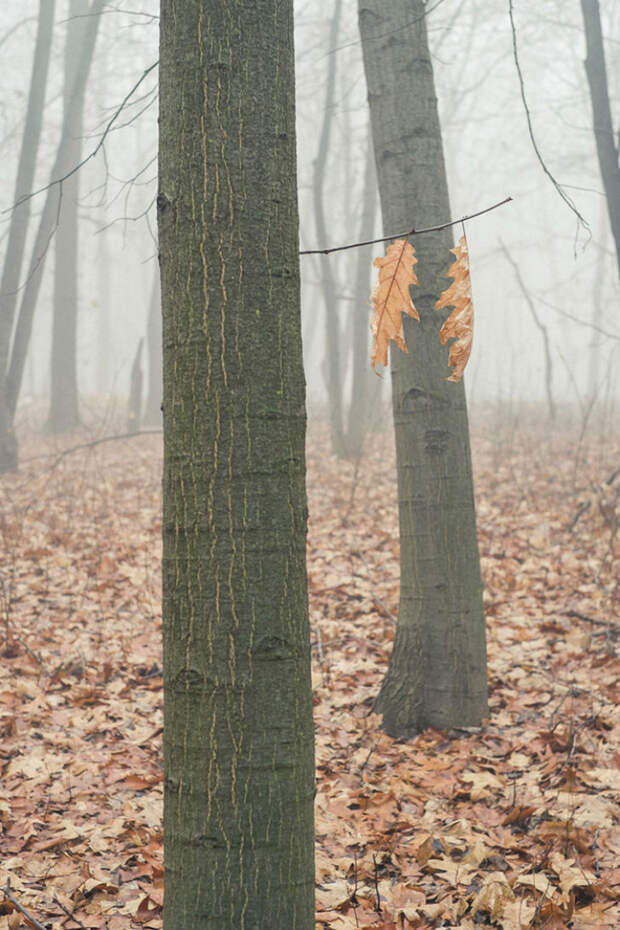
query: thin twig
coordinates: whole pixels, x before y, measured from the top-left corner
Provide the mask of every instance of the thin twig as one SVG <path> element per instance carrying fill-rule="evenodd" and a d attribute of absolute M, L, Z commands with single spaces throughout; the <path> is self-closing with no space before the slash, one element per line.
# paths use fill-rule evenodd
<path fill-rule="evenodd" d="M 376 606 L 380 607 L 391 620 L 395 623 L 397 623 L 397 618 L 389 609 L 383 600 L 380 598 L 371 590 L 371 597 Z M 371 578 L 371 574 L 369 565 L 363 554 L 360 550 L 352 550 L 351 555 L 356 556 L 362 561 L 366 569 L 369 581 Z"/>
<path fill-rule="evenodd" d="M 373 852 L 374 879 L 374 882 L 376 898 L 375 910 L 380 916 L 382 913 L 380 898 L 378 875 L 378 867 L 375 854 Z"/>
<path fill-rule="evenodd" d="M 342 251 L 365 246 L 387 242 L 394 239 L 407 238 L 414 235 L 419 235 L 442 230 L 490 212 L 513 200 L 510 195 L 503 200 L 491 206 L 453 221 L 446 222 L 435 226 L 420 229 L 412 228 L 409 231 L 375 239 L 353 243 L 342 246 L 320 249 L 301 250 L 298 254 L 303 255 L 329 254 L 333 252 Z"/>
<path fill-rule="evenodd" d="M 564 615 L 570 618 L 575 618 L 594 625 L 601 626 L 605 628 L 609 628 L 610 622 L 594 618 L 574 610 L 570 610 Z"/>
<path fill-rule="evenodd" d="M 582 515 L 591 508 L 591 500 L 587 500 L 580 505 L 571 521 L 567 527 L 567 531 L 571 532 Z M 620 468 L 616 468 L 611 474 L 603 483 L 605 485 L 609 487 L 613 484 L 616 479 L 620 474 Z M 577 613 L 572 615 L 579 616 Z"/>
<path fill-rule="evenodd" d="M 58 463 L 64 457 L 77 451 L 93 447 L 108 442 L 122 440 L 132 438 L 143 435 L 161 435 L 164 430 L 155 428 L 102 437 L 97 439 L 76 445 L 68 448 L 60 452 L 50 452 L 24 459 L 20 464 L 28 464 L 35 461 L 56 457 Z"/>
<path fill-rule="evenodd" d="M 509 15 L 512 35 L 513 55 L 520 88 L 520 93 L 526 117 L 530 139 L 537 158 L 543 170 L 563 200 L 576 216 L 579 222 L 588 233 L 590 238 L 592 237 L 590 226 L 579 211 L 572 199 L 557 181 L 545 163 L 535 138 L 530 112 L 525 93 L 524 79 L 520 64 L 518 52 L 516 27 L 514 21 L 513 0 L 509 0 Z"/>
<path fill-rule="evenodd" d="M 11 206 L 2 211 L 3 214 L 11 211 L 26 201 L 46 191 L 56 185 L 60 185 L 74 174 L 89 161 L 95 157 L 101 149 L 114 124 L 119 117 L 129 100 L 140 85 L 153 70 L 158 66 L 159 61 L 156 61 L 145 70 L 137 81 L 127 94 L 107 124 L 96 146 L 89 154 L 66 173 L 59 178 L 55 179 L 43 187 L 35 191 L 26 194 L 20 198 Z"/>
<path fill-rule="evenodd" d="M 6 886 L 2 890 L 4 895 L 19 912 L 23 914 L 33 927 L 37 928 L 37 930 L 48 930 L 45 926 L 38 921 L 34 917 L 27 909 L 22 906 L 12 893 L 10 889 L 10 878 L 7 878 Z"/>
<path fill-rule="evenodd" d="M 87 930 L 86 925 L 70 911 L 54 896 L 53 900 L 56 905 L 60 907 L 65 914 L 73 921 L 83 928 L 83 930 Z"/>

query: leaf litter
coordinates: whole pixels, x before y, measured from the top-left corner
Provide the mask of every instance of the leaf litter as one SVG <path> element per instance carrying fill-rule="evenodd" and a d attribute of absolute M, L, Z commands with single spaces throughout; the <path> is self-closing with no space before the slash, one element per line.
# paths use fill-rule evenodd
<path fill-rule="evenodd" d="M 443 732 L 428 730 L 406 743 L 386 736 L 372 707 L 391 648 L 398 603 L 398 536 L 394 463 L 387 436 L 371 446 L 362 471 L 329 455 L 326 432 L 312 427 L 308 448 L 310 513 L 308 553 L 317 744 L 317 930 L 462 928 L 612 930 L 620 921 L 618 626 L 620 544 L 609 513 L 590 509 L 570 532 L 567 528 L 584 498 L 617 466 L 620 450 L 607 436 L 577 459 L 573 435 L 521 434 L 500 450 L 501 431 L 487 423 L 474 436 L 479 531 L 487 613 L 491 717 L 479 728 Z M 0 482 L 2 664 L 0 668 L 0 884 L 37 920 L 54 928 L 160 928 L 162 920 L 163 880 L 161 815 L 160 494 L 161 453 L 157 438 L 144 437 L 82 451 L 55 463 L 33 462 Z M 30 926 L 6 896 L 0 906 L 0 930 Z"/>

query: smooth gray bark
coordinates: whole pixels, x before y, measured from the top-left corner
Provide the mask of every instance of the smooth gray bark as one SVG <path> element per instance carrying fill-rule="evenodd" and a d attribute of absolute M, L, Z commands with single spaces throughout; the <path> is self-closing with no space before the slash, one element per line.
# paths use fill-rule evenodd
<path fill-rule="evenodd" d="M 403 318 L 409 355 L 391 348 L 391 363 L 397 463 L 401 556 L 401 583 L 398 625 L 390 662 L 377 703 L 386 730 L 395 736 L 408 737 L 428 726 L 478 725 L 487 711 L 486 645 L 466 403 L 463 384 L 448 382 L 447 348 L 440 346 L 439 329 L 447 314 L 435 310 L 436 301 L 449 282 L 444 275 L 450 263 L 451 233 L 445 231 L 412 238 L 419 261 L 415 268 L 420 283 L 413 296 L 421 321 Z M 450 209 L 431 59 L 428 47 L 424 0 L 359 0 L 359 21 L 385 235 L 410 228 L 430 226 L 449 219 Z"/>
<path fill-rule="evenodd" d="M 13 419 L 7 407 L 5 381 L 8 367 L 12 335 L 27 233 L 32 202 L 28 199 L 12 210 L 0 284 L 0 473 L 17 469 L 17 444 L 13 428 Z M 43 116 L 56 0 L 40 0 L 37 31 L 26 114 L 14 192 L 14 203 L 32 191 Z"/>
<path fill-rule="evenodd" d="M 620 150 L 614 133 L 611 112 L 599 4 L 598 0 L 581 0 L 587 51 L 585 65 L 591 99 L 593 122 L 599 166 L 605 192 L 608 213 L 615 246 L 619 277 L 620 277 Z"/>
<path fill-rule="evenodd" d="M 312 703 L 306 569 L 305 398 L 301 340 L 296 177 L 292 0 L 232 0 L 211 4 L 201 0 L 162 0 L 160 22 L 160 161 L 158 207 L 162 300 L 164 375 L 164 504 L 163 525 L 165 930 L 314 930 L 313 802 L 314 798 Z"/>

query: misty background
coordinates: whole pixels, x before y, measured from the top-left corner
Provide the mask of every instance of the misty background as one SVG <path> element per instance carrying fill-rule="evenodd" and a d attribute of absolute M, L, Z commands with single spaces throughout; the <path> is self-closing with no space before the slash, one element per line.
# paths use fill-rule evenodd
<path fill-rule="evenodd" d="M 589 92 L 584 68 L 585 40 L 579 0 L 533 4 L 514 0 L 518 52 L 535 140 L 548 169 L 577 207 L 586 227 L 562 199 L 541 166 L 532 145 L 516 69 L 508 4 L 489 0 L 437 0 L 426 5 L 450 190 L 452 217 L 436 217 L 437 224 L 474 213 L 510 196 L 514 201 L 466 223 L 475 309 L 474 347 L 465 378 L 472 410 L 495 405 L 499 417 L 517 416 L 524 404 L 549 405 L 544 337 L 548 340 L 554 404 L 573 408 L 570 415 L 608 429 L 615 416 L 620 390 L 618 347 L 620 332 L 618 269 L 598 164 Z M 81 418 L 100 424 L 126 408 L 132 366 L 140 340 L 145 339 L 158 275 L 155 206 L 157 191 L 157 68 L 145 77 L 117 117 L 98 153 L 80 169 L 77 364 Z M 335 2 L 296 2 L 297 113 L 300 249 L 325 248 L 359 241 L 361 230 L 371 228 L 371 238 L 383 235 L 374 175 L 368 168 L 369 121 L 355 2 L 343 2 L 338 22 L 334 22 Z M 368 284 L 364 301 L 359 300 L 360 250 L 301 258 L 303 333 L 310 412 L 322 418 L 326 410 L 326 312 L 339 321 L 344 393 L 351 391 L 350 345 L 353 319 L 362 314 L 369 325 L 372 259 L 384 246 L 363 249 Z M 86 91 L 81 158 L 94 151 L 120 105 L 158 56 L 158 3 L 134 1 L 104 6 Z M 0 55 L 3 77 L 0 117 L 2 240 L 0 255 L 3 259 L 26 109 L 39 6 L 34 0 L 0 6 Z M 37 304 L 18 411 L 17 425 L 42 427 L 48 415 L 55 237 L 51 239 Z M 46 187 L 60 138 L 69 1 L 57 1 L 34 190 Z M 620 4 L 600 2 L 612 114 L 620 110 Z M 380 380 L 371 372 L 368 348 L 369 405 L 380 417 L 389 401 L 389 375 Z M 21 282 L 25 282 L 38 218 L 45 193 L 34 197 Z M 146 347 L 142 356 L 145 402 L 150 360 Z M 327 297 L 325 263 L 331 268 Z"/>

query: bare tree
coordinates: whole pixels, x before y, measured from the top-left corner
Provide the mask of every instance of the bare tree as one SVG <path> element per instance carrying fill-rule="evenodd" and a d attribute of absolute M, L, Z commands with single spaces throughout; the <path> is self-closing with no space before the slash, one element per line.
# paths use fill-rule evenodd
<path fill-rule="evenodd" d="M 14 418 L 21 385 L 28 346 L 47 253 L 57 227 L 58 211 L 62 202 L 63 183 L 77 166 L 70 163 L 68 153 L 71 148 L 71 137 L 65 113 L 60 140 L 46 193 L 24 286 L 14 336 L 6 383 L 6 402 L 11 425 Z M 86 84 L 95 45 L 101 12 L 107 0 L 92 0 L 89 16 L 85 18 L 87 29 L 76 73 L 76 81 Z"/>
<path fill-rule="evenodd" d="M 605 192 L 608 213 L 615 246 L 619 276 L 620 278 L 620 151 L 612 120 L 600 12 L 598 0 L 581 0 L 587 51 L 585 65 L 591 100 L 594 132 L 599 166 Z"/>
<path fill-rule="evenodd" d="M 421 321 L 403 318 L 409 354 L 392 350 L 391 361 L 398 483 L 401 559 L 400 607 L 394 646 L 377 705 L 388 733 L 407 738 L 427 726 L 477 725 L 487 711 L 486 644 L 467 413 L 463 383 L 448 383 L 447 355 L 438 338 L 444 315 L 435 309 L 449 262 L 450 235 L 445 229 L 412 239 L 420 259 L 416 269 L 421 284 L 414 297 Z M 450 209 L 431 57 L 428 49 L 425 0 L 359 0 L 359 20 L 385 235 L 398 230 L 427 227 L 449 219 Z"/>
<path fill-rule="evenodd" d="M 55 237 L 55 262 L 51 362 L 50 406 L 47 426 L 52 433 L 59 433 L 74 429 L 79 423 L 77 369 L 78 283 L 78 205 L 80 181 L 80 172 L 75 172 L 63 182 L 62 195 L 57 218 L 58 226 Z M 65 49 L 63 109 L 63 132 L 65 139 L 64 163 L 61 167 L 62 174 L 81 162 L 85 96 L 91 61 L 82 60 L 82 51 L 86 46 L 92 11 L 90 0 L 70 0 Z"/>
<path fill-rule="evenodd" d="M 55 11 L 55 0 L 40 0 L 36 42 L 35 46 L 26 114 L 14 193 L 14 202 L 18 204 L 11 214 L 0 288 L 0 473 L 17 469 L 17 444 L 12 425 L 13 418 L 7 404 L 5 379 L 9 362 L 11 342 L 31 205 L 30 199 L 24 199 L 32 190 L 41 131 Z"/>

